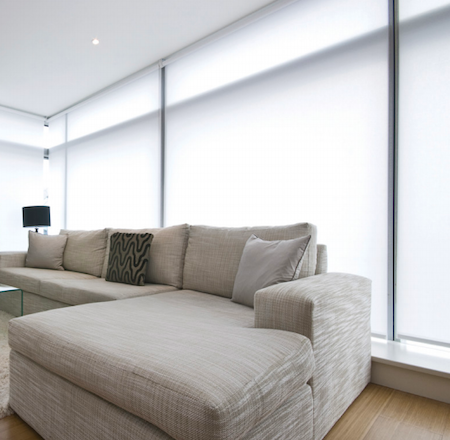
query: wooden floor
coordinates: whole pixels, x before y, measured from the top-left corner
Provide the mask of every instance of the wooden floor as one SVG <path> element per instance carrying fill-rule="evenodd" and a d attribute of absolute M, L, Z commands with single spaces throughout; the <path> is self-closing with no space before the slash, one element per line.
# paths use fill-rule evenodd
<path fill-rule="evenodd" d="M 329 433 L 324 440 L 450 440 L 450 405 L 440 402 L 409 394 L 372 384 L 369 385 L 350 407 Z"/>
<path fill-rule="evenodd" d="M 450 440 L 450 405 L 372 384 L 369 385 L 327 435 L 324 440 Z M 13 415 L 0 420 L 0 440 L 42 440 L 42 438 L 37 434 L 17 416 Z"/>

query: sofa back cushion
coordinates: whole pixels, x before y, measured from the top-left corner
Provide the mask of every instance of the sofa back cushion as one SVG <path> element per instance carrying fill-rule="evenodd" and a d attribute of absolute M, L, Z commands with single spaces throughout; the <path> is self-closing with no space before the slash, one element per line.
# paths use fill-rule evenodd
<path fill-rule="evenodd" d="M 25 267 L 43 268 L 57 270 L 64 270 L 63 263 L 63 256 L 68 236 L 66 235 L 48 235 L 40 234 L 35 232 L 29 231 L 29 245 L 25 263 Z"/>
<path fill-rule="evenodd" d="M 146 277 L 145 281 L 149 283 L 170 285 L 178 288 L 182 287 L 184 261 L 189 231 L 189 226 L 185 224 L 163 228 L 133 229 L 109 229 L 106 251 L 106 256 L 101 277 L 105 278 L 107 271 L 110 249 L 110 242 L 109 237 L 116 232 L 135 233 L 149 233 L 153 235 L 153 240 L 150 249 Z"/>
<path fill-rule="evenodd" d="M 106 252 L 107 229 L 87 231 L 67 230 L 62 229 L 60 234 L 68 235 L 67 242 L 64 253 L 63 262 L 64 269 L 93 275 L 99 277 L 101 276 Z"/>
<path fill-rule="evenodd" d="M 254 234 L 262 240 L 286 240 L 311 235 L 311 240 L 304 257 L 299 278 L 314 275 L 315 271 L 317 255 L 317 231 L 315 226 L 309 223 L 299 223 L 294 225 L 271 227 L 258 227 L 224 228 L 204 226 L 191 226 L 185 262 L 183 280 L 183 289 L 195 290 L 231 298 L 235 279 L 244 247 L 248 239 Z"/>

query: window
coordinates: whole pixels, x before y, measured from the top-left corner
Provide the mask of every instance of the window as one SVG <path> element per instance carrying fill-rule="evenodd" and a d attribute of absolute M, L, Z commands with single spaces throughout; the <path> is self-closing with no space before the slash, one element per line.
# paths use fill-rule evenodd
<path fill-rule="evenodd" d="M 450 345 L 450 327 L 448 323 L 450 300 L 447 275 L 450 264 L 450 206 L 449 202 L 450 188 L 450 125 L 448 121 L 450 110 L 450 86 L 448 73 L 450 68 L 450 53 L 448 49 L 450 38 L 450 1 L 436 1 L 401 0 L 400 5 L 400 54 L 399 79 L 401 84 L 399 97 L 398 202 L 397 314 L 396 318 L 397 338 Z"/>
<path fill-rule="evenodd" d="M 0 186 L 1 190 L 0 195 L 0 251 L 26 250 L 28 246 L 28 229 L 22 228 L 22 206 L 41 205 L 43 201 L 43 151 L 42 147 L 43 131 L 43 120 L 34 119 L 28 117 L 0 111 Z"/>
<path fill-rule="evenodd" d="M 318 225 L 319 241 L 328 244 L 330 256 L 330 270 L 360 274 L 373 279 L 373 332 L 386 335 L 388 164 L 388 12 L 386 4 L 377 0 L 363 2 L 355 1 L 304 0 L 286 7 L 271 15 L 202 48 L 167 66 L 166 159 L 166 218 L 168 224 L 187 222 L 222 226 L 271 225 L 308 221 Z"/>

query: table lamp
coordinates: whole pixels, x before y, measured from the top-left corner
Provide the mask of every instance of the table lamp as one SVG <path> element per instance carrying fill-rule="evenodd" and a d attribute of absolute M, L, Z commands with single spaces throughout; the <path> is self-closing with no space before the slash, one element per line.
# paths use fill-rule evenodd
<path fill-rule="evenodd" d="M 39 227 L 47 227 L 51 225 L 50 218 L 50 206 L 29 206 L 22 208 L 23 212 L 23 227 L 35 227 L 35 231 L 38 232 Z"/>

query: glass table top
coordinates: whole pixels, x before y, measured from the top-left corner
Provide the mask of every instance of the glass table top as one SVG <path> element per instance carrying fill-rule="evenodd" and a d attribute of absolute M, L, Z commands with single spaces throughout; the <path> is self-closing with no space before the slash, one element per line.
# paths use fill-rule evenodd
<path fill-rule="evenodd" d="M 3 284 L 0 283 L 0 292 L 15 291 L 20 290 L 22 289 L 18 288 L 11 286 Z"/>

